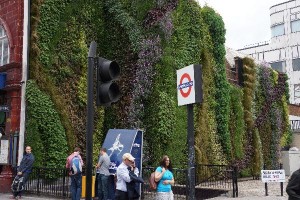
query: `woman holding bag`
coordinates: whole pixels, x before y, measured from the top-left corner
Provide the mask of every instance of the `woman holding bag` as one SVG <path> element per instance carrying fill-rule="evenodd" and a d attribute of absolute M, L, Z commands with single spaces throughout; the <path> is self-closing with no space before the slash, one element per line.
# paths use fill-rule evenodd
<path fill-rule="evenodd" d="M 156 200 L 172 200 L 175 198 L 174 197 L 171 186 L 174 185 L 174 177 L 172 171 L 172 167 L 171 162 L 168 156 L 164 155 L 160 163 L 160 166 L 156 168 L 155 173 L 155 181 L 158 182 Z"/>

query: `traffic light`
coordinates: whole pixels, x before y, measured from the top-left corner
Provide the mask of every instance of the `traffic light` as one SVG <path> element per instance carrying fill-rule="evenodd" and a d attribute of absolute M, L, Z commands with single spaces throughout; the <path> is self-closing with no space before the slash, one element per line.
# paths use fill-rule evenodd
<path fill-rule="evenodd" d="M 102 105 L 107 107 L 111 105 L 111 103 L 118 101 L 121 95 L 121 93 L 118 84 L 113 81 L 117 80 L 120 74 L 120 68 L 117 62 L 108 60 L 100 57 L 99 59 L 98 57 L 97 70 L 97 94 L 96 103 L 97 107 Z"/>

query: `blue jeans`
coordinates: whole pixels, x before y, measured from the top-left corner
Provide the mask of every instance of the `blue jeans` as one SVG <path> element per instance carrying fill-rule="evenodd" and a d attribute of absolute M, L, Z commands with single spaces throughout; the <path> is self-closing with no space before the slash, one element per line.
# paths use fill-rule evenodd
<path fill-rule="evenodd" d="M 71 186 L 70 191 L 71 189 L 71 194 L 72 200 L 80 200 L 81 196 L 82 182 L 82 174 L 80 173 L 81 174 L 72 175 L 70 176 L 71 180 Z"/>
<path fill-rule="evenodd" d="M 98 199 L 101 200 L 107 200 L 108 198 L 108 177 L 110 176 L 105 176 L 104 174 L 100 174 L 99 176 L 98 174 Z"/>
<path fill-rule="evenodd" d="M 115 177 L 114 175 L 110 175 L 108 179 L 108 199 L 110 199 L 114 200 L 115 198 Z"/>

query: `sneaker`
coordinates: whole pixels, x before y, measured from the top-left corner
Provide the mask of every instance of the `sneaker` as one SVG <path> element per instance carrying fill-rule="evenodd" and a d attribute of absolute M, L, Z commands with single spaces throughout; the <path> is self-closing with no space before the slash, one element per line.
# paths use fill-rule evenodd
<path fill-rule="evenodd" d="M 16 197 L 14 196 L 10 196 L 9 199 L 16 199 Z"/>

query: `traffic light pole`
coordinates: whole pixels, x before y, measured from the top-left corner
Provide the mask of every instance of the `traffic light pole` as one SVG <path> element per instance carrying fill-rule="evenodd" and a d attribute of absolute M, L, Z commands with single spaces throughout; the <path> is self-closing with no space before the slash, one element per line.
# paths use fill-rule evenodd
<path fill-rule="evenodd" d="M 93 98 L 94 94 L 93 89 L 93 82 L 94 84 L 93 78 L 95 62 L 97 44 L 94 40 L 90 45 L 88 56 L 88 75 L 87 80 L 88 84 L 87 89 L 87 123 L 86 144 L 86 196 L 85 200 L 92 200 L 92 178 L 93 162 L 92 164 L 93 158 L 93 129 L 94 125 L 93 123 L 94 119 Z"/>

